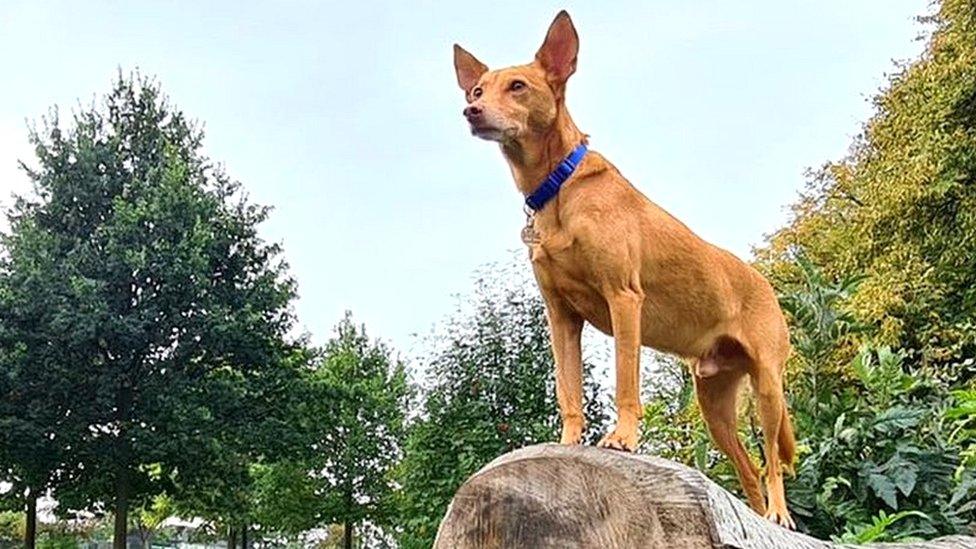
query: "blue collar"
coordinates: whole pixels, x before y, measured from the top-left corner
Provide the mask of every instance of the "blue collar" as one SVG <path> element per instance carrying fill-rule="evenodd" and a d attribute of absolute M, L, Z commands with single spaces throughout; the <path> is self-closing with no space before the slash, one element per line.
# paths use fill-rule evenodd
<path fill-rule="evenodd" d="M 525 204 L 534 211 L 539 211 L 552 199 L 557 195 L 561 187 L 575 171 L 587 152 L 587 147 L 585 143 L 581 143 L 564 159 L 558 165 L 534 191 L 525 198 Z"/>

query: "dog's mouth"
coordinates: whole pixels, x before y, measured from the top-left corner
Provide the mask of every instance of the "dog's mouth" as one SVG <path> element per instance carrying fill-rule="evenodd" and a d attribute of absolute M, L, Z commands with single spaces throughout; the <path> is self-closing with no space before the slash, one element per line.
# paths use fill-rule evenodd
<path fill-rule="evenodd" d="M 500 128 L 488 124 L 482 123 L 481 124 L 471 123 L 470 126 L 470 130 L 473 135 L 482 139 L 494 141 L 502 141 L 513 134 L 514 130 L 511 128 Z"/>

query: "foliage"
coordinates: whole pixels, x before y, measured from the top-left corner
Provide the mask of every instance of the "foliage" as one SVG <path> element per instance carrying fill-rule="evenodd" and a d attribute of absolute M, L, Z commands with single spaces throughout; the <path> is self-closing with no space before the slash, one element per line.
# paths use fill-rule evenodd
<path fill-rule="evenodd" d="M 154 497 L 146 504 L 137 509 L 135 513 L 135 520 L 138 531 L 144 545 L 155 535 L 165 521 L 173 515 L 175 510 L 173 502 L 171 498 L 165 494 L 159 494 Z"/>
<path fill-rule="evenodd" d="M 817 423 L 807 422 L 811 429 L 803 434 L 804 451 L 789 496 L 795 513 L 809 531 L 822 536 L 841 533 L 849 537 L 868 529 L 886 528 L 872 539 L 883 541 L 917 536 L 925 537 L 962 531 L 976 516 L 951 501 L 960 481 L 957 472 L 962 447 L 951 438 L 952 425 L 944 415 L 951 397 L 935 380 L 905 374 L 905 354 L 881 348 L 864 348 L 850 364 L 855 379 L 833 384 L 834 397 L 822 411 L 823 421 Z M 913 511 L 899 516 L 880 514 L 903 510 Z"/>
<path fill-rule="evenodd" d="M 871 524 L 861 528 L 857 532 L 847 531 L 842 535 L 835 539 L 840 542 L 857 544 L 883 541 L 886 539 L 886 535 L 893 525 L 905 518 L 914 516 L 915 517 L 927 518 L 924 514 L 917 511 L 905 511 L 889 514 L 882 510 L 877 516 L 873 518 Z"/>
<path fill-rule="evenodd" d="M 689 369 L 678 360 L 671 358 L 659 358 L 658 363 L 660 370 L 644 404 L 639 452 L 666 457 L 690 465 L 701 471 L 730 491 L 738 493 L 740 488 L 734 469 L 711 441 L 696 401 L 694 388 Z M 752 426 L 745 422 L 740 430 L 747 442 L 756 438 L 747 429 Z"/>
<path fill-rule="evenodd" d="M 783 295 L 783 305 L 791 317 L 793 341 L 798 354 L 790 368 L 791 400 L 801 441 L 800 471 L 787 491 L 804 527 L 812 533 L 855 541 L 884 540 L 962 531 L 974 522 L 974 445 L 972 385 L 976 367 L 976 239 L 976 107 L 976 7 L 971 0 L 945 0 L 927 21 L 933 28 L 925 53 L 915 62 L 903 65 L 874 101 L 877 111 L 845 158 L 814 172 L 806 191 L 793 208 L 793 219 L 758 251 L 759 267 L 771 276 Z"/>
<path fill-rule="evenodd" d="M 333 394 L 333 410 L 328 427 L 314 446 L 319 456 L 311 461 L 313 470 L 318 472 L 322 485 L 317 495 L 320 500 L 320 512 L 325 521 L 344 524 L 346 536 L 352 536 L 354 528 L 364 522 L 382 525 L 390 524 L 394 519 L 392 470 L 400 458 L 405 436 L 405 417 L 408 405 L 409 391 L 404 366 L 383 343 L 368 339 L 364 327 L 353 324 L 349 313 L 336 327 L 336 336 L 327 343 L 322 352 L 322 359 L 313 374 L 313 383 L 321 384 Z"/>
<path fill-rule="evenodd" d="M 374 528 L 391 524 L 394 518 L 392 468 L 400 460 L 405 434 L 405 419 L 410 393 L 404 366 L 386 345 L 368 337 L 363 326 L 356 325 L 349 312 L 337 325 L 334 337 L 310 356 L 303 378 L 302 394 L 295 404 L 293 426 L 303 437 L 293 453 L 278 460 L 253 464 L 250 474 L 253 484 L 249 496 L 251 507 L 250 522 L 261 527 L 264 534 L 293 538 L 310 529 L 337 523 L 349 530 L 349 535 L 358 539 L 382 537 Z"/>
<path fill-rule="evenodd" d="M 0 514 L 0 545 L 4 546 L 17 544 L 23 542 L 25 529 L 26 528 L 24 514 L 19 512 L 9 511 L 2 511 Z"/>
<path fill-rule="evenodd" d="M 278 462 L 269 464 L 260 463 L 253 466 L 251 474 L 254 481 L 251 503 L 253 507 L 252 523 L 259 525 L 269 532 L 287 537 L 294 536 L 314 527 L 320 522 L 318 486 L 312 477 L 311 473 L 301 460 L 283 460 Z"/>
<path fill-rule="evenodd" d="M 411 425 L 404 458 L 399 468 L 401 519 L 398 541 L 405 548 L 431 546 L 439 523 L 454 492 L 469 475 L 502 453 L 530 444 L 558 440 L 560 425 L 554 385 L 554 371 L 543 304 L 523 269 L 494 267 L 479 278 L 473 295 L 448 323 L 437 352 L 433 353 L 425 366 L 425 397 L 419 417 Z M 591 443 L 601 435 L 607 419 L 598 384 L 585 375 L 585 412 L 588 422 L 587 442 Z M 587 364 L 584 374 L 588 374 L 592 368 Z"/>
<path fill-rule="evenodd" d="M 55 464 L 44 467 L 68 475 L 55 494 L 66 508 L 83 508 L 112 503 L 123 526 L 129 504 L 138 505 L 162 491 L 198 492 L 201 477 L 237 478 L 243 456 L 255 452 L 253 431 L 275 406 L 260 402 L 262 382 L 276 378 L 292 320 L 289 304 L 295 292 L 275 247 L 257 237 L 257 228 L 269 210 L 248 203 L 222 171 L 201 154 L 202 133 L 166 101 L 153 81 L 120 77 L 102 106 L 75 113 L 70 127 L 63 130 L 56 112 L 42 130 L 31 133 L 39 167 L 28 172 L 35 185 L 35 197 L 19 199 L 10 215 L 11 231 L 6 237 L 1 299 L 3 379 L 14 398 L 2 421 L 11 422 L 27 400 L 50 403 L 35 428 L 22 423 L 8 449 L 21 471 L 30 457 L 54 447 Z"/>
<path fill-rule="evenodd" d="M 913 363 L 939 366 L 937 374 L 948 379 L 972 377 L 975 367 L 961 363 L 976 352 L 976 335 L 972 312 L 976 306 L 976 238 L 976 160 L 976 7 L 972 0 L 943 0 L 935 15 L 923 19 L 933 27 L 926 51 L 918 61 L 902 65 L 883 92 L 873 99 L 877 112 L 853 144 L 849 155 L 814 172 L 806 191 L 793 207 L 793 220 L 771 237 L 767 246 L 759 250 L 760 266 L 784 289 L 800 278 L 796 257 L 801 254 L 824 269 L 828 278 L 840 280 L 853 274 L 864 278 L 859 290 L 842 309 L 870 328 L 875 342 L 906 349 Z"/>

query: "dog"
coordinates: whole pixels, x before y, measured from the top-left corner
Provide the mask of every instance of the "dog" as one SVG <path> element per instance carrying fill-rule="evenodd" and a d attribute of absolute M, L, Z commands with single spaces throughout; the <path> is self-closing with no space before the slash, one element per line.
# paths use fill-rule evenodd
<path fill-rule="evenodd" d="M 782 470 L 792 471 L 796 443 L 783 392 L 783 371 L 791 349 L 787 325 L 772 287 L 762 275 L 732 254 L 705 241 L 631 185 L 606 158 L 587 148 L 589 137 L 577 128 L 565 106 L 566 82 L 576 70 L 579 38 L 570 16 L 564 10 L 555 17 L 532 63 L 493 70 L 455 43 L 454 62 L 458 84 L 464 92 L 467 105 L 462 112 L 475 136 L 498 143 L 519 191 L 526 195 L 527 224 L 523 231 L 534 273 L 545 303 L 556 370 L 556 392 L 562 421 L 561 444 L 580 444 L 583 431 L 581 333 L 585 321 L 614 338 L 617 424 L 597 445 L 626 452 L 636 450 L 642 409 L 639 397 L 639 355 L 641 344 L 685 358 L 691 366 L 698 403 L 714 443 L 731 459 L 751 508 L 775 523 L 795 529 L 786 504 Z M 765 462 L 765 498 L 760 483 L 760 472 L 737 436 L 737 397 L 742 380 L 748 376 L 754 392 L 762 428 Z"/>

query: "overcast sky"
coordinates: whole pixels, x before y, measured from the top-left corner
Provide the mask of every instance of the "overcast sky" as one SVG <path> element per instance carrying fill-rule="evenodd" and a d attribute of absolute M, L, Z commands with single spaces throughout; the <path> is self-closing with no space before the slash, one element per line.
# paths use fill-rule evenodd
<path fill-rule="evenodd" d="M 63 2 L 3 0 L 0 13 L 0 202 L 30 189 L 15 162 L 30 157 L 25 125 L 56 105 L 67 111 L 107 91 L 118 68 L 155 76 L 174 103 L 207 126 L 206 151 L 245 185 L 253 200 L 276 208 L 262 234 L 282 244 L 302 295 L 296 309 L 301 326 L 322 342 L 347 308 L 375 334 L 405 350 L 454 308 L 454 295 L 470 290 L 473 270 L 521 251 L 522 203 L 496 146 L 470 137 L 460 113 L 464 103 L 453 73 L 451 44 L 458 42 L 493 68 L 530 61 L 556 11 L 567 7 L 582 37 L 578 70 L 569 83 L 568 105 L 578 125 L 639 189 L 709 240 L 742 256 L 787 219 L 786 208 L 803 184 L 803 170 L 842 156 L 872 110 L 869 100 L 895 68 L 893 61 L 915 58 L 924 46 L 916 38 L 926 30 L 914 18 L 929 11 L 927 0 L 821 1 L 462 2 Z"/>

